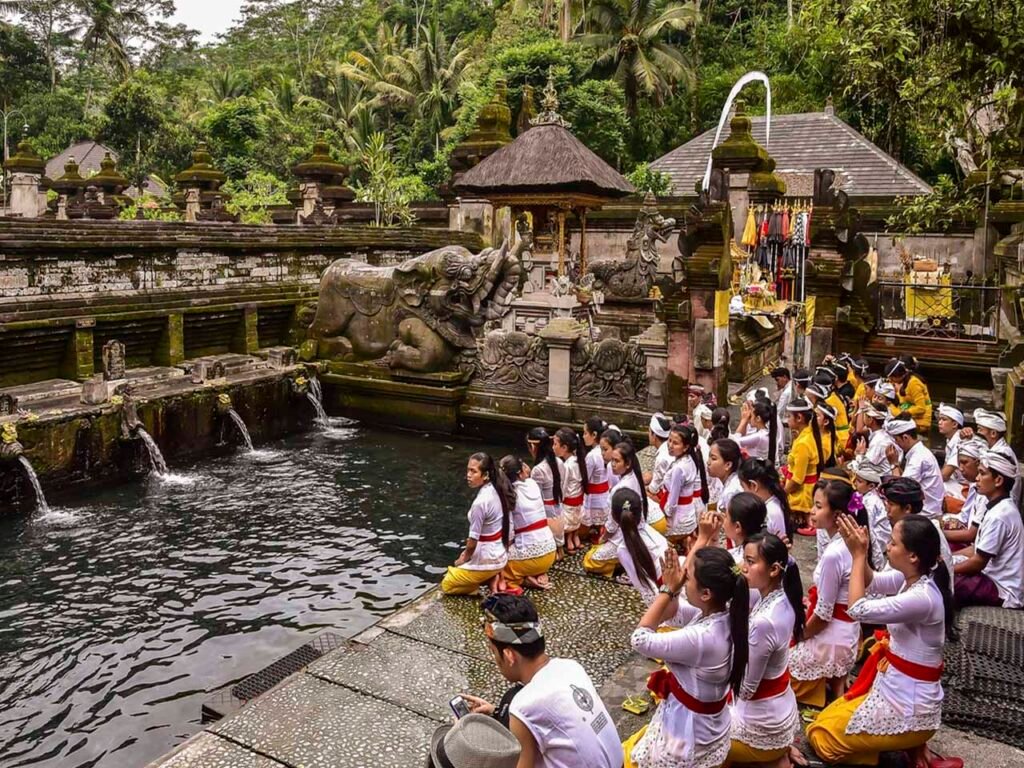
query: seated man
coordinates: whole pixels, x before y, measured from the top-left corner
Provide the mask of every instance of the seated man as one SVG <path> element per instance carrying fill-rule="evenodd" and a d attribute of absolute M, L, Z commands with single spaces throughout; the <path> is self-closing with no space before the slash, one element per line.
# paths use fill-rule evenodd
<path fill-rule="evenodd" d="M 1011 452 L 989 450 L 981 457 L 976 486 L 977 492 L 986 497 L 988 504 L 978 528 L 974 545 L 963 549 L 955 558 L 955 581 L 954 598 L 957 608 L 972 605 L 1000 606 L 1010 608 L 1024 607 L 1024 530 L 1019 509 L 1011 497 L 1011 490 L 1019 473 L 1016 460 Z"/>
<path fill-rule="evenodd" d="M 508 681 L 522 685 L 512 700 L 509 709 L 509 728 L 519 741 L 523 750 L 516 768 L 568 768 L 576 766 L 591 768 L 622 768 L 624 753 L 614 724 L 586 671 L 577 661 L 549 657 L 545 652 L 545 640 L 536 609 L 528 598 L 498 594 L 484 602 L 485 634 L 499 670 Z M 495 707 L 482 699 L 462 694 L 473 706 L 473 713 L 494 714 Z"/>

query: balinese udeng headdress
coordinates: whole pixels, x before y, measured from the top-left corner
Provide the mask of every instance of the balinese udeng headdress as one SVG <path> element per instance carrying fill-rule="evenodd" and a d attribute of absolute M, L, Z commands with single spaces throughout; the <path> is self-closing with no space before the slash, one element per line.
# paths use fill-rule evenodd
<path fill-rule="evenodd" d="M 895 402 L 897 398 L 896 390 L 893 384 L 887 381 L 879 381 L 875 388 L 876 395 L 883 397 Z"/>
<path fill-rule="evenodd" d="M 960 410 L 952 406 L 943 403 L 939 405 L 938 410 L 939 415 L 947 418 L 955 422 L 962 427 L 964 423 L 964 415 Z"/>
<path fill-rule="evenodd" d="M 484 614 L 481 618 L 486 636 L 493 641 L 511 645 L 526 645 L 537 641 L 544 637 L 542 622 L 525 622 L 505 623 L 498 620 L 491 611 L 494 604 L 490 598 L 482 604 Z"/>
<path fill-rule="evenodd" d="M 958 456 L 965 456 L 976 460 L 981 458 L 988 450 L 988 446 L 986 441 L 976 437 L 969 440 L 964 440 L 959 443 L 957 450 Z"/>
<path fill-rule="evenodd" d="M 1019 466 L 1016 458 L 1000 450 L 988 450 L 980 457 L 980 464 L 985 468 L 1011 479 L 1016 479 L 1019 475 Z"/>
<path fill-rule="evenodd" d="M 653 434 L 663 439 L 668 438 L 670 433 L 671 423 L 669 419 L 663 414 L 659 412 L 652 415 L 650 420 L 649 427 Z M 662 421 L 669 422 L 669 427 L 662 426 Z"/>
<path fill-rule="evenodd" d="M 1004 413 L 993 411 L 989 411 L 979 408 L 974 411 L 974 419 L 977 426 L 994 430 L 1001 433 L 1005 433 L 1007 429 L 1006 419 Z"/>
<path fill-rule="evenodd" d="M 886 422 L 884 429 L 890 436 L 895 437 L 912 431 L 916 429 L 916 423 L 911 419 L 906 419 L 894 418 Z"/>

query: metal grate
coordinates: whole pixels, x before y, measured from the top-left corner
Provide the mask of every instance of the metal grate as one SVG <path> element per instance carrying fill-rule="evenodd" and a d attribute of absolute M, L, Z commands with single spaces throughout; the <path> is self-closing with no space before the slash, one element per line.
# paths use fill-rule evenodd
<path fill-rule="evenodd" d="M 343 637 L 329 632 L 325 632 L 259 671 L 245 678 L 238 683 L 215 693 L 205 701 L 202 707 L 202 721 L 206 723 L 220 719 L 232 713 L 292 675 L 328 653 L 343 646 L 347 642 Z"/>

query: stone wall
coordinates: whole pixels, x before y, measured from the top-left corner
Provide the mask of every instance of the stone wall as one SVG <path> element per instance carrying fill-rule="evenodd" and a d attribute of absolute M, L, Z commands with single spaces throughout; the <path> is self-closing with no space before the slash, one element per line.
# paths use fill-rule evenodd
<path fill-rule="evenodd" d="M 425 229 L 383 229 L 360 226 L 321 227 L 221 225 L 150 222 L 97 222 L 0 219 L 0 387 L 60 377 L 81 380 L 93 375 L 97 351 L 109 338 L 124 341 L 131 365 L 175 365 L 188 357 L 219 352 L 251 353 L 262 347 L 302 342 L 317 294 L 321 272 L 332 260 L 348 257 L 376 264 L 392 264 L 452 243 L 477 251 L 481 246 L 478 234 Z"/>

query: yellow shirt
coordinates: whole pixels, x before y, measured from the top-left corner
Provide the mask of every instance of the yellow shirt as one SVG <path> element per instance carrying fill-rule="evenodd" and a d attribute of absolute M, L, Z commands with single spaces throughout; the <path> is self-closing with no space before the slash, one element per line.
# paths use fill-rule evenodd
<path fill-rule="evenodd" d="M 863 399 L 867 396 L 867 385 L 862 381 L 857 384 L 853 399 L 855 406 Z"/>
<path fill-rule="evenodd" d="M 837 432 L 841 443 L 848 434 L 850 427 L 848 413 L 842 399 L 837 392 L 832 391 L 826 399 L 826 403 L 836 411 L 837 415 L 835 422 Z"/>
<path fill-rule="evenodd" d="M 788 454 L 788 478 L 801 484 L 801 489 L 795 493 L 788 494 L 789 505 L 794 511 L 807 512 L 813 507 L 813 489 L 818 470 L 818 453 L 811 427 L 807 426 L 795 438 Z M 811 482 L 805 482 L 811 478 L 815 479 Z M 826 443 L 823 439 L 823 448 Z"/>
<path fill-rule="evenodd" d="M 930 431 L 932 420 L 932 404 L 927 387 L 919 377 L 912 375 L 906 384 L 904 395 L 901 391 L 899 395 L 900 402 L 898 412 L 908 412 L 915 422 L 919 432 L 925 435 Z"/>

